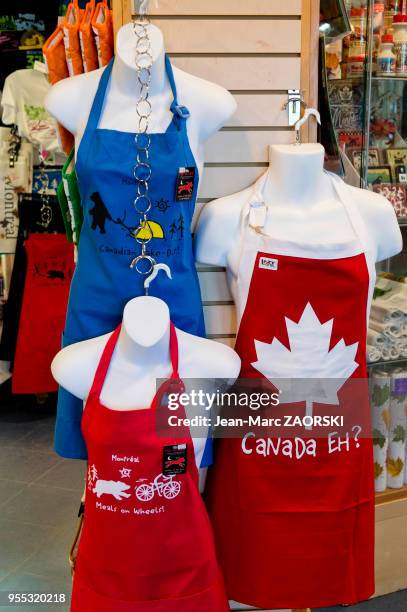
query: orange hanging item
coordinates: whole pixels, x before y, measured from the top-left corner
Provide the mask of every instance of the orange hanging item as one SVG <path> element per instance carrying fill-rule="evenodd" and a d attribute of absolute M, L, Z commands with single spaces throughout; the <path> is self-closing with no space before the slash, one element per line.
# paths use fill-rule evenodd
<path fill-rule="evenodd" d="M 70 77 L 84 72 L 83 67 L 81 49 L 79 35 L 79 30 L 82 16 L 82 12 L 78 5 L 78 0 L 68 3 L 67 11 L 62 23 L 62 27 L 64 34 L 64 40 L 66 59 Z"/>
<path fill-rule="evenodd" d="M 102 2 L 98 2 L 92 19 L 92 26 L 95 36 L 98 55 L 99 68 L 108 64 L 113 55 L 113 24 L 111 11 L 108 6 L 107 0 L 103 0 Z"/>
<path fill-rule="evenodd" d="M 66 60 L 63 29 L 59 26 L 58 26 L 46 41 L 43 48 L 43 53 L 48 69 L 48 78 L 50 83 L 53 84 L 69 76 L 69 72 Z"/>
<path fill-rule="evenodd" d="M 79 34 L 81 49 L 84 72 L 88 72 L 99 68 L 98 55 L 95 38 L 92 27 L 92 21 L 95 11 L 95 0 L 90 0 L 86 5 L 79 29 Z"/>
<path fill-rule="evenodd" d="M 61 26 L 58 26 L 44 44 L 43 51 L 44 58 L 47 65 L 48 73 L 48 80 L 52 85 L 61 80 L 69 77 L 69 72 L 66 59 L 64 40 L 64 34 Z M 72 134 L 62 126 L 58 124 L 60 140 L 63 151 L 68 155 L 74 145 L 74 138 Z"/>

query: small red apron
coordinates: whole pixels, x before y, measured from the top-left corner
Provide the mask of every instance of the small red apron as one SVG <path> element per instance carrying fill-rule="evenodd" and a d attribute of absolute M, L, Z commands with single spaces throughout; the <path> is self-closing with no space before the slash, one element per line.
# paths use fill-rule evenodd
<path fill-rule="evenodd" d="M 12 379 L 12 393 L 46 393 L 56 391 L 58 387 L 51 373 L 51 362 L 60 348 L 60 342 L 65 321 L 69 290 L 74 268 L 73 247 L 67 240 L 65 234 L 33 234 L 29 235 L 24 244 L 27 256 L 27 268 Z"/>
<path fill-rule="evenodd" d="M 221 439 L 219 443 L 207 484 L 208 504 L 228 596 L 233 600 L 263 608 L 301 608 L 351 604 L 368 598 L 374 591 L 374 505 L 372 440 L 361 435 L 358 448 L 352 441 L 349 452 L 328 453 L 327 438 L 318 438 L 316 456 L 291 457 L 280 453 L 263 453 L 264 447 L 257 447 L 255 439 Z M 366 378 L 366 322 L 374 281 L 374 259 L 362 221 L 340 184 L 332 179 L 358 239 L 349 243 L 310 245 L 274 240 L 261 232 L 267 210 L 260 194 L 256 193 L 243 214 L 239 263 L 233 287 L 240 321 L 236 349 L 242 360 L 241 378 L 258 378 L 267 384 L 274 378 L 347 378 L 344 389 L 353 378 Z M 314 403 L 313 414 L 327 414 L 326 407 Z M 366 400 L 361 410 L 365 423 L 369 412 Z M 334 406 L 334 412 L 341 414 L 341 404 Z M 289 414 L 293 406 L 288 404 L 284 414 Z M 304 415 L 304 406 L 300 406 L 298 414 Z"/>
<path fill-rule="evenodd" d="M 100 395 L 121 326 L 111 335 L 105 347 L 83 415 L 82 428 L 88 451 L 88 470 L 84 525 L 79 547 L 73 586 L 71 612 L 223 612 L 229 609 L 217 560 L 209 518 L 199 492 L 193 444 L 189 434 L 184 438 L 161 438 L 156 434 L 156 406 L 171 384 L 180 391 L 182 385 L 178 373 L 178 347 L 175 329 L 171 323 L 170 350 L 172 366 L 171 378 L 158 391 L 150 407 L 146 409 L 123 411 L 110 410 L 100 402 Z M 172 456 L 164 457 L 169 448 L 174 449 Z"/>

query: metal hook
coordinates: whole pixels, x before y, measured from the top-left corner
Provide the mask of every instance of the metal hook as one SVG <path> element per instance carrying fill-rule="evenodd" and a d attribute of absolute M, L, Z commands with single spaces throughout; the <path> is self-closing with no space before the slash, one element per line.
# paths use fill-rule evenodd
<path fill-rule="evenodd" d="M 147 14 L 149 2 L 149 0 L 135 0 L 134 5 L 135 3 L 135 11 L 139 16 L 143 17 Z M 137 6 L 138 3 L 138 8 Z"/>
<path fill-rule="evenodd" d="M 142 275 L 149 274 L 153 269 L 156 264 L 156 262 L 154 258 L 146 254 L 143 248 L 145 244 L 142 244 L 142 253 L 134 258 L 130 264 L 129 268 L 135 268 L 138 273 Z M 145 270 L 139 266 L 140 262 L 144 262 L 144 261 L 148 262 L 148 266 L 147 270 Z"/>
<path fill-rule="evenodd" d="M 311 116 L 314 116 L 318 124 L 321 125 L 321 121 L 320 114 L 316 109 L 310 107 L 306 108 L 304 114 L 302 118 L 296 122 L 295 127 L 295 131 L 296 137 L 295 141 L 297 145 L 301 144 L 301 139 L 300 130 L 303 125 L 308 121 Z"/>
<path fill-rule="evenodd" d="M 287 101 L 283 104 L 282 109 L 284 110 L 288 110 L 288 125 L 291 126 L 295 125 L 296 121 L 298 121 L 301 116 L 301 105 L 306 109 L 307 105 L 303 98 L 303 92 L 298 89 L 288 89 L 288 97 Z"/>
<path fill-rule="evenodd" d="M 153 269 L 150 275 L 145 279 L 144 284 L 145 293 L 146 297 L 148 295 L 149 287 L 152 281 L 155 279 L 159 272 L 161 270 L 165 272 L 168 278 L 172 280 L 171 270 L 167 264 L 160 263 L 153 265 Z"/>
<path fill-rule="evenodd" d="M 150 2 L 150 0 L 134 0 L 134 13 L 140 17 L 143 18 L 148 14 L 148 10 Z M 157 9 L 159 4 L 158 0 L 156 0 L 155 4 Z"/>

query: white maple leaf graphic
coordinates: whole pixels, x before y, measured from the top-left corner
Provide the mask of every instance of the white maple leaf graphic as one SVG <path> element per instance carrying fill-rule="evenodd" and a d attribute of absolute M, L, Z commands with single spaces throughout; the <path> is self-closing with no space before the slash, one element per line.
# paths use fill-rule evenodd
<path fill-rule="evenodd" d="M 255 339 L 257 361 L 250 364 L 256 369 L 282 392 L 281 401 L 285 403 L 292 402 L 306 401 L 306 414 L 312 416 L 312 403 L 317 402 L 335 405 L 339 404 L 338 391 L 357 368 L 358 364 L 355 360 L 358 347 L 358 342 L 347 346 L 342 338 L 333 348 L 329 351 L 333 324 L 333 319 L 321 324 L 311 304 L 307 303 L 298 323 L 285 318 L 290 348 L 286 348 L 277 338 L 273 338 L 272 343 L 265 343 Z"/>

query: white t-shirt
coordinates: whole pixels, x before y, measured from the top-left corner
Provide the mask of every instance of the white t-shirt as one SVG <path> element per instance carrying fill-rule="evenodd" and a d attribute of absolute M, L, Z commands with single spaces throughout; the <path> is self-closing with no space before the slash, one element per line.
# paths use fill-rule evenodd
<path fill-rule="evenodd" d="M 61 150 L 58 139 L 56 122 L 45 109 L 44 102 L 45 97 L 51 87 L 45 74 L 33 69 L 23 69 L 12 72 L 5 80 L 1 102 L 3 109 L 2 119 L 5 124 L 17 124 L 20 135 L 36 146 L 49 152 L 56 152 Z"/>

